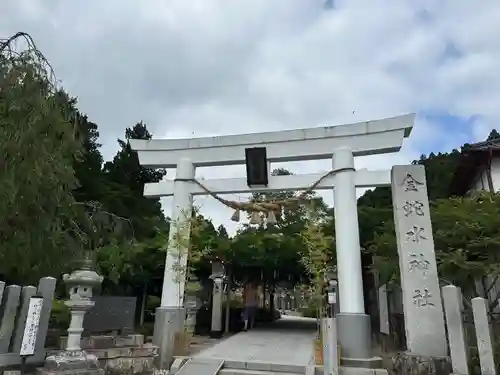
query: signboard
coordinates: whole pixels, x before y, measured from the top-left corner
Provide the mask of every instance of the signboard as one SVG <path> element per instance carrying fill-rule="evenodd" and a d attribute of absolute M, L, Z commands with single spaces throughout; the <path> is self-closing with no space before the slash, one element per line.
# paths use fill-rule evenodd
<path fill-rule="evenodd" d="M 21 347 L 20 352 L 20 356 L 27 356 L 34 355 L 36 347 L 37 333 L 39 328 L 40 320 L 41 313 L 43 305 L 43 297 L 31 297 L 29 303 L 25 326 L 23 334 Z"/>
<path fill-rule="evenodd" d="M 329 304 L 333 304 L 337 303 L 336 293 L 334 292 L 329 292 L 328 295 L 328 302 Z"/>

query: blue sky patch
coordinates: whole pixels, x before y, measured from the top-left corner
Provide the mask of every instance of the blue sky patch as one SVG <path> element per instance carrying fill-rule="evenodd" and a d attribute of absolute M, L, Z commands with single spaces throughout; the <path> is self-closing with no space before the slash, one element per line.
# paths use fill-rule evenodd
<path fill-rule="evenodd" d="M 427 139 L 422 142 L 422 139 L 418 144 L 420 151 L 427 154 L 431 152 L 444 152 L 449 151 L 454 148 L 458 148 L 468 142 L 473 142 L 473 128 L 474 124 L 480 117 L 476 115 L 465 117 L 458 116 L 442 111 L 432 111 L 428 112 L 423 112 L 419 114 L 419 118 L 427 123 L 431 128 Z"/>

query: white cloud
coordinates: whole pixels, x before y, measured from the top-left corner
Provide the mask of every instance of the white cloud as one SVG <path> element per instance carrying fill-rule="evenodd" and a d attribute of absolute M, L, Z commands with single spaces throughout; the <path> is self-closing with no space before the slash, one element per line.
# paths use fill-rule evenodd
<path fill-rule="evenodd" d="M 496 39 L 500 32 L 500 3 L 496 0 L 469 1 L 463 0 L 424 1 L 408 0 L 395 1 L 335 0 L 335 10 L 323 10 L 324 0 L 150 0 L 146 2 L 120 0 L 73 2 L 58 0 L 6 0 L 0 3 L 0 35 L 9 35 L 21 30 L 30 33 L 52 64 L 65 87 L 80 100 L 80 107 L 100 128 L 105 157 L 110 158 L 116 150 L 115 139 L 123 135 L 123 129 L 142 119 L 157 137 L 199 136 L 274 130 L 351 122 L 386 117 L 408 112 L 439 111 L 462 117 L 478 116 L 471 129 L 457 129 L 461 140 L 466 133 L 472 142 L 482 138 L 500 121 L 500 45 Z M 440 125 L 419 115 L 412 138 L 397 156 L 380 156 L 359 161 L 360 166 L 387 168 L 392 164 L 406 162 L 418 156 L 429 139 L 439 137 L 450 147 L 459 146 L 455 132 L 439 129 Z M 203 211 L 220 223 L 230 216 L 230 211 L 208 201 L 203 204 Z M 241 169 L 211 170 L 212 176 L 244 175 Z M 329 168 L 328 161 L 306 167 L 309 171 Z"/>

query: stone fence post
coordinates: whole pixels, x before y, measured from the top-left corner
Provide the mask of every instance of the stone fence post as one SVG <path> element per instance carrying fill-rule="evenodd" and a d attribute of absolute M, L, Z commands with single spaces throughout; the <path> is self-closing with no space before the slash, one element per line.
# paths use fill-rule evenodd
<path fill-rule="evenodd" d="M 463 306 L 461 289 L 453 285 L 449 285 L 442 288 L 442 294 L 445 312 L 449 345 L 453 371 L 454 374 L 460 374 L 469 375 L 467 345 L 464 334 L 463 317 Z"/>
<path fill-rule="evenodd" d="M 490 323 L 488 317 L 488 302 L 485 298 L 477 297 L 471 300 L 474 318 L 474 323 L 477 341 L 477 345 L 480 362 L 481 374 L 484 375 L 496 375 L 496 368 L 494 358 Z"/>

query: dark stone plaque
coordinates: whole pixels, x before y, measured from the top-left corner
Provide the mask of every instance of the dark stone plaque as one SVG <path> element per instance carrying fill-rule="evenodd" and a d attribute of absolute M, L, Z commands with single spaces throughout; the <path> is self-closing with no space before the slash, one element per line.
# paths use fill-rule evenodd
<path fill-rule="evenodd" d="M 135 320 L 136 304 L 136 297 L 101 296 L 92 298 L 95 304 L 85 315 L 83 326 L 85 332 L 90 333 L 102 333 L 112 331 L 118 331 L 123 334 L 129 334 L 133 332 Z"/>

